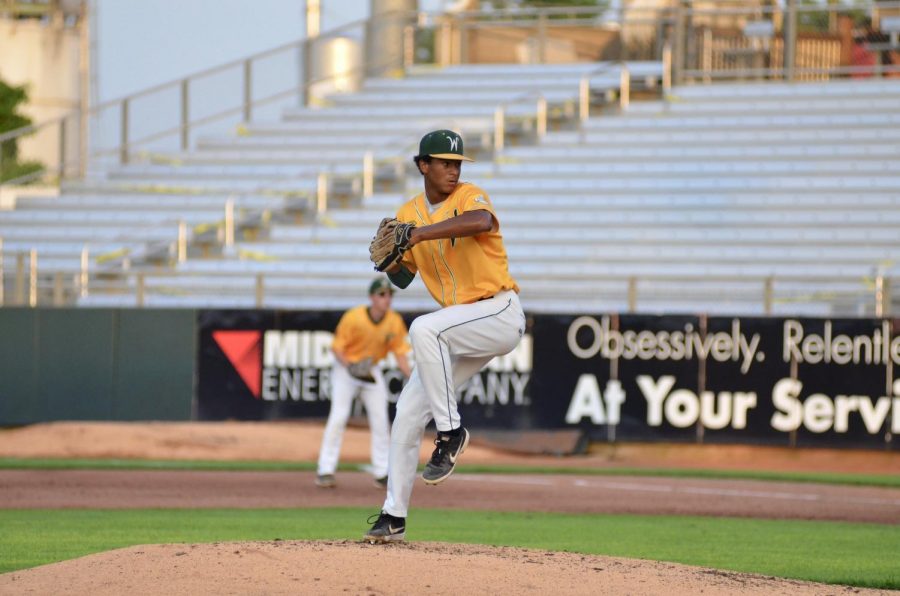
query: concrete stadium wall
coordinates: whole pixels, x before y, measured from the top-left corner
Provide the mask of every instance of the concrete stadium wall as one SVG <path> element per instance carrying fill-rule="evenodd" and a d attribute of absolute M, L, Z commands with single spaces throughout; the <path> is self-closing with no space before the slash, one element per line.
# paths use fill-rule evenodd
<path fill-rule="evenodd" d="M 0 19 L 0 79 L 11 85 L 27 85 L 29 102 L 20 108 L 21 112 L 31 118 L 35 124 L 65 115 L 78 107 L 81 90 L 81 82 L 79 76 L 79 34 L 76 28 L 49 26 L 33 19 Z M 58 167 L 59 149 L 59 128 L 52 127 L 21 140 L 19 144 L 20 158 L 24 160 L 38 160 L 52 169 Z M 79 146 L 77 125 L 67 128 L 67 155 L 74 155 Z"/>
<path fill-rule="evenodd" d="M 192 407 L 196 345 L 196 312 L 192 310 L 4 308 L 0 310 L 0 425 L 14 425 L 57 420 L 190 420 Z"/>

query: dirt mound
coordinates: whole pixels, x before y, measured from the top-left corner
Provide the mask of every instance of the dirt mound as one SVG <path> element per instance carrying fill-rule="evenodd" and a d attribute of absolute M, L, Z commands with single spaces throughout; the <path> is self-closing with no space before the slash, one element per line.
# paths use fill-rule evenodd
<path fill-rule="evenodd" d="M 67 594 L 94 596 L 128 594 L 289 594 L 320 593 L 379 594 L 558 594 L 635 593 L 666 596 L 691 593 L 734 595 L 765 594 L 875 594 L 880 592 L 795 581 L 666 563 L 502 547 L 429 543 L 416 543 L 374 546 L 356 542 L 307 542 L 279 541 L 263 542 L 136 546 L 26 570 L 0 575 L 0 593 L 56 593 L 63 585 Z"/>

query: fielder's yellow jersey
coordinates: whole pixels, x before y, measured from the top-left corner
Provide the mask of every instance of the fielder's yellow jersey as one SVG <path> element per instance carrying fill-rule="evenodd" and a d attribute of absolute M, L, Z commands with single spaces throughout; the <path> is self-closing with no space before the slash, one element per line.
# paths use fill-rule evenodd
<path fill-rule="evenodd" d="M 396 218 L 403 222 L 412 222 L 418 227 L 437 223 L 473 210 L 485 210 L 491 213 L 496 223 L 492 231 L 469 237 L 431 240 L 418 243 L 404 254 L 402 264 L 412 273 L 419 273 L 429 292 L 442 307 L 459 304 L 472 303 L 483 298 L 491 297 L 504 290 L 519 291 L 519 287 L 509 273 L 507 255 L 499 229 L 499 222 L 488 195 L 478 186 L 468 183 L 460 183 L 442 204 L 431 214 L 424 192 L 411 199 L 398 210 Z"/>
<path fill-rule="evenodd" d="M 380 322 L 376 323 L 370 317 L 366 304 L 350 309 L 343 314 L 336 328 L 332 348 L 341 351 L 349 362 L 356 362 L 370 357 L 374 363 L 383 359 L 389 351 L 399 355 L 408 353 L 411 349 L 407 341 L 407 328 L 401 316 L 396 312 L 389 310 Z"/>

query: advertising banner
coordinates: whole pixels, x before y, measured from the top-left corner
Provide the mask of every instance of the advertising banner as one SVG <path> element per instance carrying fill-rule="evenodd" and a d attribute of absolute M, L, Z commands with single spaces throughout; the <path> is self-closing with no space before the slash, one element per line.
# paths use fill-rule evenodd
<path fill-rule="evenodd" d="M 471 428 L 522 429 L 580 429 L 593 440 L 713 442 L 891 448 L 900 429 L 900 381 L 894 381 L 896 364 L 900 364 L 900 326 L 898 320 L 740 317 L 708 317 L 704 315 L 612 314 L 533 315 L 520 345 L 512 353 L 495 359 L 457 392 L 461 416 Z M 197 417 L 201 419 L 267 419 L 327 416 L 332 337 L 341 312 L 243 311 L 202 311 L 199 315 Z M 402 376 L 389 359 L 383 365 L 395 403 L 404 383 Z M 416 314 L 404 316 L 409 326 Z"/>
<path fill-rule="evenodd" d="M 834 319 L 621 315 L 544 316 L 535 333 L 535 353 L 546 354 L 535 368 L 533 394 L 547 416 L 539 417 L 544 426 L 561 428 L 577 424 L 597 440 L 660 440 L 891 448 L 900 429 L 900 381 L 894 380 L 896 366 L 900 361 L 898 321 L 875 319 Z M 569 396 L 564 421 L 543 403 L 556 381 L 561 397 Z M 547 340 L 557 347 L 543 346 Z"/>
<path fill-rule="evenodd" d="M 241 419 L 254 420 L 326 416 L 329 408 L 328 377 L 332 359 L 330 348 L 333 332 L 341 313 L 337 312 L 318 313 L 264 310 L 200 311 L 198 318 L 198 376 L 196 417 L 203 420 Z"/>
<path fill-rule="evenodd" d="M 331 350 L 333 334 L 342 313 L 337 311 L 207 310 L 198 314 L 198 372 L 196 418 L 203 420 L 241 419 L 260 420 L 327 416 L 329 409 L 330 373 L 334 360 Z M 534 425 L 527 391 L 532 365 L 530 334 L 526 335 L 515 351 L 492 361 L 458 391 L 460 412 L 471 424 L 503 428 L 528 428 Z M 381 365 L 389 388 L 392 413 L 405 379 L 390 355 Z M 404 314 L 405 321 L 408 327 L 418 314 Z"/>

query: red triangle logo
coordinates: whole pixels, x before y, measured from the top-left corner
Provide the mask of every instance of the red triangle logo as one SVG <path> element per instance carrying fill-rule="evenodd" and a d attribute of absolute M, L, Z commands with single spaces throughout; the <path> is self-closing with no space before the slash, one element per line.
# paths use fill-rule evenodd
<path fill-rule="evenodd" d="M 261 371 L 262 367 L 261 348 L 262 331 L 213 331 L 212 336 L 247 386 L 255 398 L 260 398 L 261 392 Z"/>

